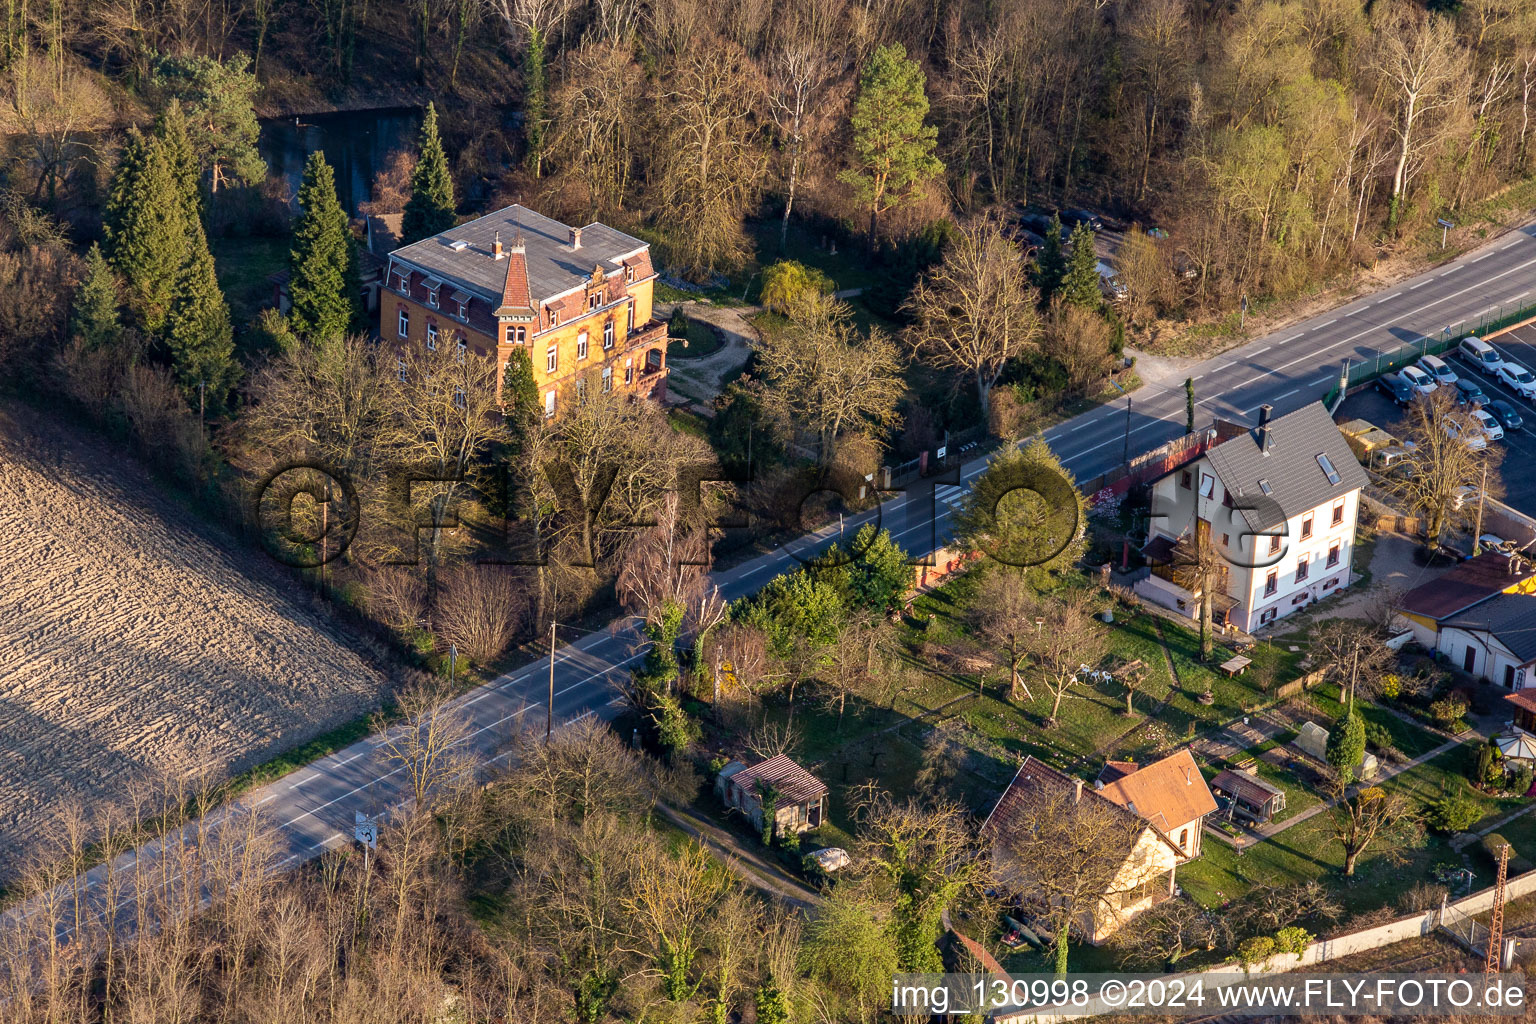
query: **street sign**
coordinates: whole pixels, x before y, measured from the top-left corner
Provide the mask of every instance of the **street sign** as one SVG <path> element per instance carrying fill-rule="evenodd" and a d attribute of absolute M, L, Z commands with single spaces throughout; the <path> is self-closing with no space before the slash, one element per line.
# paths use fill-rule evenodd
<path fill-rule="evenodd" d="M 376 821 L 369 819 L 359 811 L 355 811 L 354 839 L 369 849 L 376 849 L 378 840 L 378 826 Z"/>
<path fill-rule="evenodd" d="M 1443 218 L 1437 218 L 1437 225 L 1447 229 L 1455 227 L 1455 224 Z"/>
<path fill-rule="evenodd" d="M 947 446 L 941 446 L 936 449 L 936 458 L 941 460 L 945 458 L 947 453 Z"/>

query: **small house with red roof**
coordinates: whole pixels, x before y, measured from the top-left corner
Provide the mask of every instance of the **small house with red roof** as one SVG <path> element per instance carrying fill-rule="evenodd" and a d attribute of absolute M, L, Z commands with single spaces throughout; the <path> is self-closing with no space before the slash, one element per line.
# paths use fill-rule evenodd
<path fill-rule="evenodd" d="M 764 827 L 764 803 L 772 804 L 776 834 L 804 832 L 819 827 L 826 819 L 829 789 L 824 783 L 785 754 L 779 754 L 750 766 L 734 760 L 725 765 L 716 778 L 716 791 L 723 803 L 747 816 L 757 830 Z"/>
<path fill-rule="evenodd" d="M 1095 783 L 1095 789 L 1108 799 L 1136 814 L 1166 836 L 1179 851 L 1181 861 L 1199 857 L 1204 818 L 1218 811 L 1217 803 L 1187 747 L 1145 766 L 1132 762 L 1108 761 Z"/>

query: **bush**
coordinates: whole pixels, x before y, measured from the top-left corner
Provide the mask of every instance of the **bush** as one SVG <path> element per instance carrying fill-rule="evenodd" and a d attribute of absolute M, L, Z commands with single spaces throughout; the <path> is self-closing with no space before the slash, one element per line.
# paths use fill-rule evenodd
<path fill-rule="evenodd" d="M 1265 960 L 1276 952 L 1276 943 L 1274 938 L 1265 935 L 1251 937 L 1242 941 L 1238 948 L 1238 959 L 1245 969 Z"/>
<path fill-rule="evenodd" d="M 1509 788 L 1518 795 L 1523 796 L 1527 794 L 1536 778 L 1536 771 L 1529 763 L 1520 763 L 1510 775 Z"/>
<path fill-rule="evenodd" d="M 1472 781 L 1477 785 L 1497 789 L 1504 787 L 1504 770 L 1501 761 L 1502 755 L 1490 741 L 1479 747 L 1476 758 Z"/>
<path fill-rule="evenodd" d="M 1444 833 L 1454 833 L 1465 832 L 1482 817 L 1482 809 L 1476 800 L 1465 792 L 1459 792 L 1441 798 L 1431 807 L 1427 815 L 1427 822 L 1433 828 Z"/>
<path fill-rule="evenodd" d="M 1449 728 L 1459 721 L 1465 714 L 1468 708 L 1466 701 L 1457 695 L 1452 695 L 1435 701 L 1429 706 L 1430 714 L 1434 721 L 1443 728 Z"/>
<path fill-rule="evenodd" d="M 760 303 L 772 312 L 787 315 L 803 301 L 814 296 L 828 294 L 833 290 L 831 280 L 819 270 L 792 260 L 781 260 L 763 269 Z"/>
<path fill-rule="evenodd" d="M 1531 870 L 1532 865 L 1501 835 L 1497 833 L 1491 833 L 1481 839 L 1481 847 L 1493 863 L 1497 864 L 1500 848 L 1509 847 L 1510 851 L 1508 870 L 1511 876 Z"/>
<path fill-rule="evenodd" d="M 1391 733 L 1384 725 L 1374 721 L 1366 721 L 1365 726 L 1365 738 L 1368 745 L 1379 751 L 1384 751 L 1393 746 L 1393 737 Z"/>
<path fill-rule="evenodd" d="M 1291 954 L 1300 957 L 1311 944 L 1314 936 L 1304 928 L 1297 926 L 1291 926 L 1279 930 L 1274 937 L 1274 946 L 1277 951 Z"/>
<path fill-rule="evenodd" d="M 1380 679 L 1379 694 L 1386 699 L 1395 700 L 1402 694 L 1402 685 L 1400 677 L 1394 673 L 1387 673 Z"/>
<path fill-rule="evenodd" d="M 686 338 L 688 334 L 688 319 L 681 305 L 677 305 L 668 321 L 668 337 L 673 338 Z"/>

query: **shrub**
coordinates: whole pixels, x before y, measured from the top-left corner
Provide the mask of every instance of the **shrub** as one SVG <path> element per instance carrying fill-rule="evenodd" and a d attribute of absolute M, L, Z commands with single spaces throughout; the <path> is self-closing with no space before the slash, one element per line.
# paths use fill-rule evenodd
<path fill-rule="evenodd" d="M 1440 798 L 1430 809 L 1427 815 L 1427 822 L 1433 828 L 1444 833 L 1457 833 L 1466 831 L 1482 817 L 1482 809 L 1478 802 L 1469 794 L 1463 791 Z"/>
<path fill-rule="evenodd" d="M 1520 763 L 1510 775 L 1509 788 L 1518 795 L 1524 796 L 1530 790 L 1532 785 L 1536 780 L 1536 771 L 1529 763 Z"/>
<path fill-rule="evenodd" d="M 1374 721 L 1366 721 L 1365 726 L 1365 738 L 1368 745 L 1378 750 L 1385 750 L 1393 746 L 1393 738 L 1391 733 L 1384 725 Z"/>
<path fill-rule="evenodd" d="M 1492 788 L 1502 788 L 1504 781 L 1504 771 L 1501 762 L 1501 754 L 1490 742 L 1479 747 L 1476 758 L 1472 780 L 1475 784 Z"/>
<path fill-rule="evenodd" d="M 786 315 L 807 298 L 830 293 L 832 289 L 832 282 L 821 271 L 792 260 L 781 260 L 767 267 L 762 273 L 761 304 L 771 311 Z"/>
<path fill-rule="evenodd" d="M 1311 944 L 1314 937 L 1304 928 L 1297 926 L 1293 926 L 1279 929 L 1274 937 L 1274 946 L 1277 951 L 1291 954 L 1300 957 Z"/>
<path fill-rule="evenodd" d="M 1440 907 L 1449 894 L 1449 890 L 1442 884 L 1427 882 L 1420 880 L 1398 898 L 1398 905 L 1404 912 L 1422 912 Z"/>
<path fill-rule="evenodd" d="M 1246 969 L 1257 963 L 1266 960 L 1276 952 L 1276 943 L 1274 938 L 1266 935 L 1259 935 L 1243 940 L 1238 947 L 1238 957 L 1240 962 Z"/>
<path fill-rule="evenodd" d="M 668 336 L 672 338 L 686 338 L 688 334 L 688 319 L 681 305 L 677 305 L 668 321 Z"/>
<path fill-rule="evenodd" d="M 1468 709 L 1467 702 L 1455 694 L 1435 701 L 1429 706 L 1430 713 L 1435 722 L 1442 727 L 1450 727 L 1460 720 Z"/>
<path fill-rule="evenodd" d="M 1402 685 L 1400 677 L 1394 673 L 1387 673 L 1380 680 L 1379 691 L 1381 696 L 1388 699 L 1396 699 L 1402 694 Z"/>
<path fill-rule="evenodd" d="M 1365 751 L 1366 733 L 1364 722 L 1360 715 L 1349 709 L 1335 724 L 1329 735 L 1326 751 L 1327 760 L 1338 773 L 1342 781 L 1346 784 L 1353 779 L 1356 769 L 1361 765 Z"/>

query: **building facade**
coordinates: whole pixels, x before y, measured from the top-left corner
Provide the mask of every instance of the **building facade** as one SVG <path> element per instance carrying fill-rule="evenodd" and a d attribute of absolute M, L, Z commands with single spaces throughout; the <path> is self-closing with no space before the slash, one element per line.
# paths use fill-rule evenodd
<path fill-rule="evenodd" d="M 1135 584 L 1136 593 L 1161 605 L 1198 616 L 1199 595 L 1180 584 L 1176 564 L 1179 543 L 1200 534 L 1223 556 L 1223 567 L 1215 584 L 1214 618 L 1250 632 L 1349 586 L 1359 495 L 1367 477 L 1320 402 L 1274 420 L 1264 405 L 1257 427 L 1215 444 L 1197 459 L 1153 482 L 1149 539 L 1145 549 L 1153 574 Z"/>
<path fill-rule="evenodd" d="M 461 354 L 496 359 L 498 390 L 508 358 L 520 347 L 528 352 L 547 418 L 552 416 L 586 387 L 663 399 L 666 391 L 666 324 L 653 318 L 652 297 L 655 276 L 647 243 L 599 223 L 574 228 L 515 204 L 389 253 L 380 303 L 380 335 L 384 341 L 456 348 Z"/>

